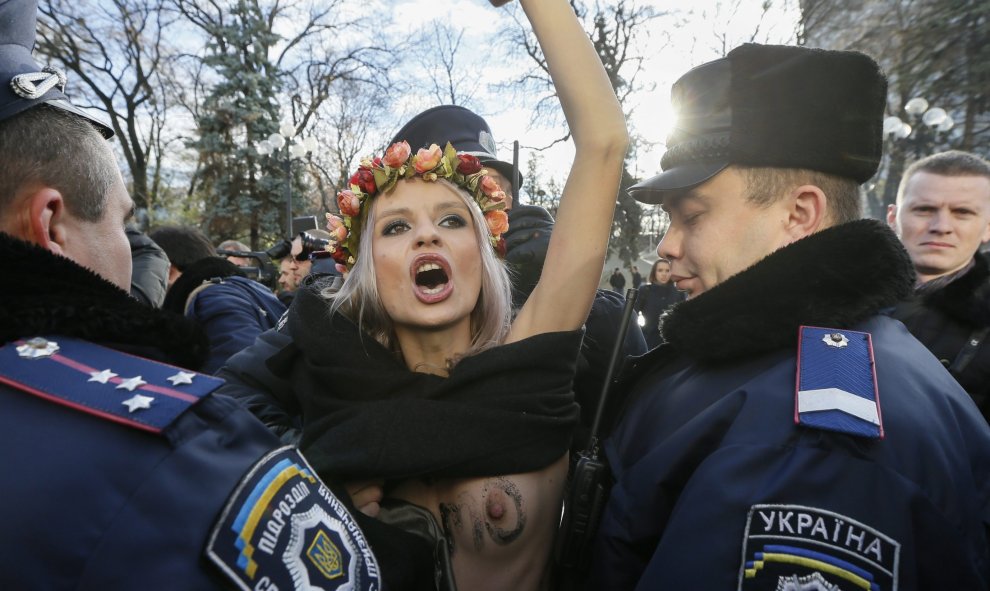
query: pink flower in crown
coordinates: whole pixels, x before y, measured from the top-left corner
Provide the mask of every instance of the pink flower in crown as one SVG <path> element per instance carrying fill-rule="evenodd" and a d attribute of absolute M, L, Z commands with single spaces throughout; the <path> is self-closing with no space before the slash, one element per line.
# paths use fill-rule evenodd
<path fill-rule="evenodd" d="M 348 234 L 347 228 L 346 228 L 342 219 L 334 215 L 328 213 L 326 214 L 327 224 L 327 230 L 331 235 L 333 240 L 339 243 L 344 241 Z"/>
<path fill-rule="evenodd" d="M 490 203 L 502 203 L 506 201 L 507 197 L 506 193 L 500 190 L 486 196 Z"/>
<path fill-rule="evenodd" d="M 491 211 L 485 212 L 484 216 L 488 226 L 490 234 L 494 236 L 499 236 L 508 230 L 508 217 L 505 211 L 501 210 L 493 210 Z"/>
<path fill-rule="evenodd" d="M 459 153 L 457 156 L 459 163 L 457 167 L 457 172 L 466 176 L 469 175 L 474 174 L 480 171 L 482 167 L 478 158 L 469 154 Z"/>
<path fill-rule="evenodd" d="M 433 144 L 428 148 L 423 148 L 419 149 L 413 161 L 414 167 L 417 173 L 423 174 L 433 170 L 440 162 L 443 152 L 438 145 Z"/>
<path fill-rule="evenodd" d="M 385 165 L 394 168 L 399 168 L 407 161 L 412 151 L 407 141 L 401 141 L 390 146 L 386 151 L 382 160 Z"/>
<path fill-rule="evenodd" d="M 344 190 L 339 192 L 337 198 L 338 207 L 341 213 L 342 214 L 349 217 L 355 217 L 360 214 L 361 204 L 357 196 L 351 190 Z"/>
<path fill-rule="evenodd" d="M 486 175 L 481 179 L 480 185 L 483 193 L 490 198 L 497 192 L 502 192 L 502 188 L 493 177 Z M 503 194 L 503 200 L 504 198 L 504 192 Z"/>

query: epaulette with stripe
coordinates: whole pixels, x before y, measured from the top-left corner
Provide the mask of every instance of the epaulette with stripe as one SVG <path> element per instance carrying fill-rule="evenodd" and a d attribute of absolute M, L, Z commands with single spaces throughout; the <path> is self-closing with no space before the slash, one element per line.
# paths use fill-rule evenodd
<path fill-rule="evenodd" d="M 59 336 L 45 336 L 11 342 L 0 347 L 0 382 L 22 391 L 71 408 L 139 429 L 159 433 L 196 402 L 211 393 L 224 383 L 221 379 L 189 371 L 170 365 L 127 354 L 78 339 Z"/>
<path fill-rule="evenodd" d="M 797 367 L 797 385 L 795 399 L 795 422 L 803 426 L 839 432 L 867 438 L 884 438 L 871 337 L 870 333 L 836 329 L 802 326 L 800 330 Z"/>

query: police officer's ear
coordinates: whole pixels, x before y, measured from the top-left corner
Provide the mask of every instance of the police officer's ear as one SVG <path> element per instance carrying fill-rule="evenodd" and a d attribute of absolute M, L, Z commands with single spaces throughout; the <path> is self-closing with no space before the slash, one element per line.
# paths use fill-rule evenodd
<path fill-rule="evenodd" d="M 17 226 L 14 230 L 16 236 L 24 240 L 38 245 L 58 255 L 64 255 L 66 240 L 66 234 L 65 219 L 67 215 L 64 198 L 58 190 L 47 186 L 42 186 L 30 190 L 26 196 L 21 198 L 25 200 L 24 206 L 20 208 L 20 214 L 28 217 L 17 220 Z"/>
<path fill-rule="evenodd" d="M 888 226 L 896 232 L 897 228 L 897 203 L 893 204 L 889 204 L 888 206 L 886 219 Z"/>
<path fill-rule="evenodd" d="M 791 243 L 797 241 L 829 226 L 827 203 L 829 202 L 822 188 L 808 184 L 794 188 L 782 202 L 785 209 L 785 230 Z"/>

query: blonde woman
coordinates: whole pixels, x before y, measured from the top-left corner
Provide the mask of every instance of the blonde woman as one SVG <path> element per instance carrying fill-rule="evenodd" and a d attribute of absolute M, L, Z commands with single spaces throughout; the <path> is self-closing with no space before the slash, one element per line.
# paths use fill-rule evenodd
<path fill-rule="evenodd" d="M 595 51 L 566 0 L 522 0 L 522 5 L 543 50 L 575 144 L 575 158 L 565 186 L 542 277 L 524 307 L 512 319 L 509 277 L 499 256 L 500 236 L 507 228 L 503 193 L 474 157 L 439 145 L 413 153 L 405 141 L 391 145 L 381 158 L 365 161 L 338 198 L 342 217 L 328 217 L 334 258 L 349 271 L 340 292 L 300 290 L 285 323 L 294 343 L 268 364 L 293 383 L 293 399 L 280 402 L 304 418 L 301 448 L 323 477 L 343 484 L 363 512 L 395 524 L 394 507 L 419 507 L 432 516 L 448 549 L 454 580 L 461 589 L 536 589 L 546 584 L 553 535 L 559 519 L 571 434 L 579 413 L 571 389 L 575 360 L 603 264 L 627 138 L 623 115 Z M 400 562 L 415 553 L 375 548 L 388 578 L 390 557 Z M 374 523 L 366 528 L 371 540 L 395 545 L 400 537 L 377 536 Z"/>

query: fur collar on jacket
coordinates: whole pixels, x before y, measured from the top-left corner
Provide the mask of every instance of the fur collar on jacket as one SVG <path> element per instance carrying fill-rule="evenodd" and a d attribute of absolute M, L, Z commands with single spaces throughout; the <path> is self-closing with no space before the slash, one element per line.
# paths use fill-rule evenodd
<path fill-rule="evenodd" d="M 942 288 L 923 297 L 923 301 L 926 306 L 935 308 L 964 325 L 979 327 L 990 326 L 990 264 L 985 256 L 978 254 L 975 258 L 973 267 L 966 273 Z"/>
<path fill-rule="evenodd" d="M 893 232 L 877 220 L 859 220 L 827 229 L 778 250 L 751 267 L 696 298 L 675 305 L 663 319 L 662 334 L 673 349 L 696 361 L 714 363 L 753 356 L 796 344 L 799 327 L 803 325 L 840 328 L 848 328 L 886 308 L 891 307 L 912 292 L 915 275 L 910 258 Z"/>
<path fill-rule="evenodd" d="M 198 325 L 181 317 L 146 306 L 133 299 L 125 292 L 95 273 L 66 258 L 55 255 L 40 247 L 0 233 L 0 274 L 4 278 L 0 296 L 0 342 L 5 343 L 19 338 L 50 334 L 70 336 L 101 344 L 112 348 L 193 369 L 200 368 L 208 353 L 208 342 L 205 334 Z"/>

